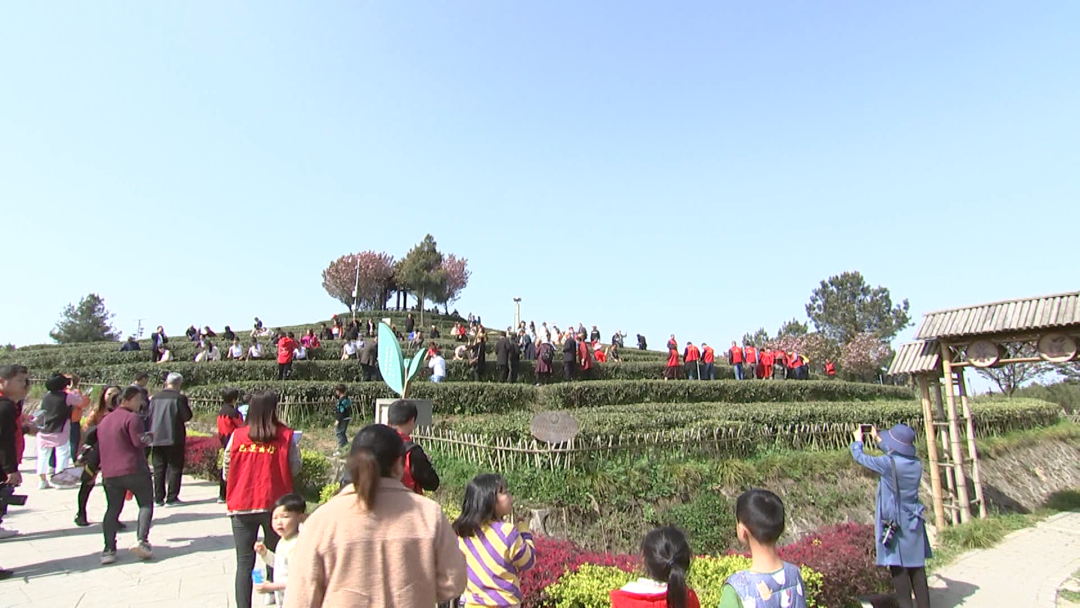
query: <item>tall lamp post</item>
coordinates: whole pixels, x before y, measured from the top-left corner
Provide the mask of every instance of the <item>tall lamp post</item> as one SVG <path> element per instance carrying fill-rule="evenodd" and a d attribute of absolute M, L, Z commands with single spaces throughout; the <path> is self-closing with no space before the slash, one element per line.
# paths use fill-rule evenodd
<path fill-rule="evenodd" d="M 354 288 L 353 293 L 352 320 L 355 321 L 358 304 L 357 297 L 358 299 L 358 288 L 360 264 L 359 256 L 357 256 L 356 264 Z"/>
<path fill-rule="evenodd" d="M 513 300 L 515 304 L 515 314 L 514 331 L 516 332 L 520 324 L 520 305 L 522 298 L 516 296 Z"/>

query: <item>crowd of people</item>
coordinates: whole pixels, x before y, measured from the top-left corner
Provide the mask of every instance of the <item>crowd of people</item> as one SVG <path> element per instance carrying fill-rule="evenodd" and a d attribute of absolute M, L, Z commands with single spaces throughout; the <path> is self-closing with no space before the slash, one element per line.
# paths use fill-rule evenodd
<path fill-rule="evenodd" d="M 427 606 L 446 602 L 470 606 L 513 605 L 521 601 L 520 575 L 536 562 L 536 548 L 525 520 L 516 516 L 508 481 L 495 473 L 476 476 L 465 489 L 460 517 L 449 523 L 438 504 L 422 495 L 438 489 L 441 481 L 430 458 L 411 436 L 417 421 L 416 405 L 400 399 L 390 406 L 386 425 L 367 424 L 348 441 L 348 425 L 353 409 L 345 386 L 337 386 L 338 443 L 348 454 L 340 493 L 311 514 L 293 484 L 300 469 L 299 434 L 278 420 L 278 394 L 266 390 L 247 395 L 226 389 L 218 416 L 218 436 L 223 449 L 220 496 L 232 525 L 236 556 L 235 601 L 242 608 L 251 607 L 254 592 L 289 608 L 353 606 Z M 129 552 L 143 561 L 153 557 L 150 533 L 155 508 L 179 507 L 187 425 L 193 416 L 179 374 L 169 374 L 163 389 L 149 396 L 146 373 L 138 374 L 130 386 L 107 386 L 91 405 L 73 377 L 57 375 L 48 378 L 39 413 L 29 417 L 23 410 L 30 383 L 26 366 L 0 365 L 0 494 L 23 484 L 19 468 L 27 435 L 37 436 L 40 490 L 69 486 L 70 443 L 76 441 L 75 462 L 79 473 L 75 526 L 90 526 L 86 502 L 100 476 L 107 505 L 102 524 L 102 565 L 116 563 L 120 514 L 130 496 L 138 507 L 136 536 Z M 922 470 L 914 445 L 916 431 L 902 424 L 882 433 L 872 431 L 885 456 L 865 455 L 861 427 L 850 448 L 855 461 L 880 475 L 876 513 L 877 564 L 889 567 L 902 605 L 928 606 L 924 561 L 930 555 L 918 493 Z M 781 498 L 766 490 L 750 490 L 736 500 L 736 535 L 752 553 L 752 567 L 727 579 L 720 606 L 802 606 L 806 603 L 798 568 L 779 559 L 775 547 L 784 529 L 785 511 Z M 683 532 L 667 526 L 646 534 L 641 549 L 646 576 L 610 593 L 612 606 L 699 606 L 698 598 L 685 582 L 694 555 Z M 90 411 L 85 417 L 75 414 L 75 404 Z M 7 538 L 18 534 L 0 526 Z M 13 573 L 0 569 L 0 579 Z"/>
<path fill-rule="evenodd" d="M 736 380 L 753 379 L 809 379 L 810 358 L 795 351 L 787 352 L 780 349 L 758 348 L 748 342 L 741 346 L 733 340 L 730 347 L 724 354 Z M 716 350 L 703 341 L 700 347 L 688 341 L 681 353 L 674 333 L 666 344 L 668 356 L 664 377 L 670 381 L 684 376 L 692 380 L 716 380 L 715 370 Z M 833 361 L 826 361 L 823 368 L 828 377 L 835 377 L 836 369 Z"/>

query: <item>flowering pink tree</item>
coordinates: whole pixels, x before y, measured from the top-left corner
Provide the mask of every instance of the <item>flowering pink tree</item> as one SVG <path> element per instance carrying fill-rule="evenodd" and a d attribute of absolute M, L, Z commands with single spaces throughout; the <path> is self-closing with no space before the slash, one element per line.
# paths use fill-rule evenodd
<path fill-rule="evenodd" d="M 445 254 L 443 260 L 441 268 L 445 273 L 445 282 L 436 297 L 435 302 L 444 304 L 445 312 L 449 315 L 449 305 L 457 301 L 468 283 L 471 273 L 467 268 L 467 259 L 458 257 L 453 254 Z"/>
<path fill-rule="evenodd" d="M 353 287 L 357 287 L 358 308 L 376 309 L 381 308 L 385 303 L 387 292 L 391 285 L 393 277 L 394 258 L 386 253 L 371 251 L 365 251 L 357 254 L 348 254 L 330 263 L 323 273 L 323 285 L 329 295 L 351 308 L 353 303 Z M 360 278 L 357 284 L 357 272 Z"/>
<path fill-rule="evenodd" d="M 857 334 L 846 344 L 842 347 L 840 363 L 844 370 L 858 377 L 868 379 L 873 377 L 880 372 L 891 353 L 889 345 L 874 334 L 865 332 Z"/>

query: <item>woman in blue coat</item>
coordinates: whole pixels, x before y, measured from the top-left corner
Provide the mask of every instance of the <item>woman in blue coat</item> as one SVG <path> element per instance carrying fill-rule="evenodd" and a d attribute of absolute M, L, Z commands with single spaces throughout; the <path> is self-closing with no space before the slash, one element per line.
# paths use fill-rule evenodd
<path fill-rule="evenodd" d="M 924 561 L 932 555 L 923 517 L 925 508 L 919 501 L 919 488 L 923 470 L 914 445 L 917 433 L 907 425 L 899 424 L 879 435 L 875 427 L 873 432 L 879 446 L 886 452 L 884 456 L 869 456 L 863 452 L 863 435 L 861 427 L 856 433 L 851 449 L 855 462 L 879 474 L 875 516 L 876 565 L 889 567 L 901 607 L 911 607 L 913 594 L 917 608 L 929 608 L 929 594 Z M 895 534 L 886 542 L 882 542 L 886 521 L 896 522 Z"/>

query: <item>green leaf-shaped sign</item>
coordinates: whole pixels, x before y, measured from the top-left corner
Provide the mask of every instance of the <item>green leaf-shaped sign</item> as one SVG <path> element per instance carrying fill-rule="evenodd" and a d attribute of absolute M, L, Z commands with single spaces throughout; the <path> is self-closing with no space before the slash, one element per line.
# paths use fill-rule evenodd
<path fill-rule="evenodd" d="M 406 376 L 410 381 L 415 376 L 419 368 L 426 351 L 422 347 L 414 356 L 410 362 L 408 368 Z"/>
<path fill-rule="evenodd" d="M 387 324 L 380 322 L 378 329 L 379 336 L 378 353 L 378 363 L 384 382 L 395 392 L 400 396 L 404 396 L 405 385 L 403 355 L 397 337 Z"/>

